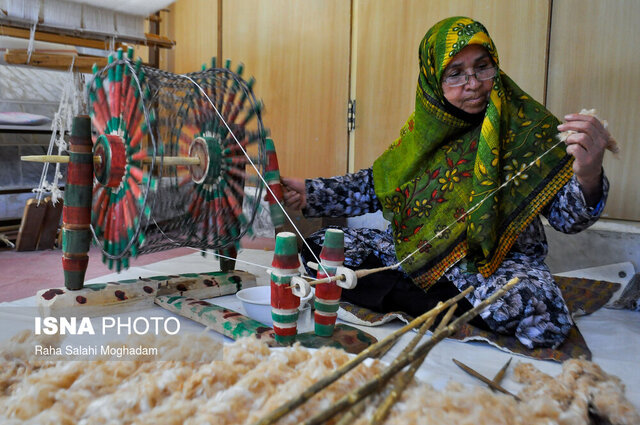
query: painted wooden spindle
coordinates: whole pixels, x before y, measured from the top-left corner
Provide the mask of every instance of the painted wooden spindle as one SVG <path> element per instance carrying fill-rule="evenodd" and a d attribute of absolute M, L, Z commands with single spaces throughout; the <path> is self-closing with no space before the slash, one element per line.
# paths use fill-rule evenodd
<path fill-rule="evenodd" d="M 291 281 L 292 277 L 300 275 L 299 270 L 300 264 L 297 249 L 297 240 L 295 234 L 288 232 L 282 232 L 277 234 L 271 273 L 271 301 L 273 325 L 276 341 L 284 345 L 291 344 L 295 339 L 297 332 L 297 324 L 300 299 L 292 293 Z"/>
<path fill-rule="evenodd" d="M 70 161 L 68 166 L 66 187 L 64 193 L 63 220 L 63 243 L 62 249 L 63 253 L 62 262 L 64 272 L 65 286 L 71 290 L 82 289 L 88 263 L 88 255 L 91 239 L 91 230 L 90 232 L 93 180 L 93 156 L 91 136 L 91 122 L 89 116 L 76 116 L 73 120 L 69 151 Z"/>
<path fill-rule="evenodd" d="M 280 178 L 279 166 L 274 144 L 272 139 L 268 138 L 265 141 L 265 148 L 267 159 L 265 173 L 264 177 L 271 191 L 267 191 L 266 199 L 269 204 L 271 219 L 276 232 L 284 226 L 285 219 L 284 214 L 280 206 L 284 204 L 283 190 L 281 185 Z"/>
<path fill-rule="evenodd" d="M 335 282 L 319 283 L 315 287 L 315 310 L 314 314 L 315 328 L 316 335 L 328 337 L 332 335 L 334 330 L 337 317 L 337 313 L 342 290 Z M 338 229 L 326 229 L 323 246 L 320 255 L 321 263 L 323 267 L 319 267 L 317 278 L 322 279 L 329 276 L 334 276 L 338 267 L 343 265 L 344 259 L 344 233 Z"/>

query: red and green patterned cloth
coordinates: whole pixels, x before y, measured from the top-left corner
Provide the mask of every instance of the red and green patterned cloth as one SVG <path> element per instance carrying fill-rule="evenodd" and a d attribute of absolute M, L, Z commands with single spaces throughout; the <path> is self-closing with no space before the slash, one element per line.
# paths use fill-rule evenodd
<path fill-rule="evenodd" d="M 373 165 L 375 191 L 381 203 L 384 215 L 392 224 L 397 258 L 401 261 L 411 256 L 402 266 L 418 285 L 426 290 L 441 277 L 448 268 L 465 257 L 468 271 L 477 270 L 486 277 L 495 271 L 519 235 L 572 176 L 571 159 L 560 145 L 541 156 L 557 143 L 555 139 L 559 122 L 550 112 L 524 92 L 502 70 L 496 75 L 487 108 L 479 125 L 453 115 L 444 97 L 440 83 L 443 72 L 452 58 L 466 46 L 476 44 L 484 46 L 498 67 L 499 63 L 497 51 L 487 31 L 482 24 L 466 17 L 453 17 L 441 21 L 429 30 L 419 46 L 420 71 L 414 112 L 401 130 L 401 135 Z M 521 174 L 517 174 L 535 159 L 535 164 Z M 508 180 L 506 187 L 496 191 Z"/>

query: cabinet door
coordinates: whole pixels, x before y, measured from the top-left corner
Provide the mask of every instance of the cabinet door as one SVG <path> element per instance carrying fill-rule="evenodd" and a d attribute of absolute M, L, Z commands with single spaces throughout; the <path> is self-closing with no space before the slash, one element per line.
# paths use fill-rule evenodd
<path fill-rule="evenodd" d="M 217 56 L 218 32 L 218 0 L 179 0 L 170 6 L 170 13 L 162 14 L 163 21 L 160 28 L 166 31 L 165 35 L 176 42 L 174 49 L 161 53 L 161 67 L 175 73 L 185 73 L 199 71 L 203 64 L 210 66 L 211 57 Z"/>
<path fill-rule="evenodd" d="M 565 0 L 554 2 L 550 44 L 549 78 L 547 99 L 549 108 L 560 117 L 567 113 L 578 112 L 584 108 L 596 108 L 600 117 L 608 121 L 610 131 L 619 144 L 622 152 L 617 159 L 610 152 L 605 155 L 604 168 L 612 186 L 604 216 L 617 219 L 640 220 L 640 191 L 637 184 L 640 179 L 640 143 L 640 130 L 638 126 L 638 108 L 640 104 L 640 48 L 638 44 L 640 37 L 640 27 L 637 23 L 640 12 L 640 2 L 633 0 L 622 0 L 614 2 L 604 2 L 597 0 Z"/>
<path fill-rule="evenodd" d="M 263 118 L 265 126 L 269 128 L 277 150 L 281 174 L 287 176 L 312 177 L 344 174 L 347 170 L 347 116 L 349 64 L 350 2 L 342 0 L 269 0 L 224 0 L 222 8 L 222 55 L 234 64 L 245 63 L 245 76 L 256 76 L 255 95 L 263 100 L 266 108 Z"/>
<path fill-rule="evenodd" d="M 371 166 L 373 162 L 399 134 L 400 129 L 414 108 L 418 69 L 418 46 L 425 33 L 433 24 L 446 17 L 459 15 L 472 17 L 485 25 L 495 42 L 499 55 L 502 69 L 533 97 L 543 102 L 549 15 L 549 2 L 536 0 L 500 0 L 488 2 L 455 0 L 429 1 L 407 0 L 382 1 L 354 0 L 354 40 L 357 46 L 353 64 L 355 77 L 353 81 L 357 106 L 356 126 L 351 168 L 355 170 Z"/>

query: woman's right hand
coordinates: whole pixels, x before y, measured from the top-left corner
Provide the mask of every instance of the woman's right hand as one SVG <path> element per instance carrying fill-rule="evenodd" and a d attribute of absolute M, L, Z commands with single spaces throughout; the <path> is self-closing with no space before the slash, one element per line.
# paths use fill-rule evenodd
<path fill-rule="evenodd" d="M 283 189 L 283 193 L 285 206 L 293 209 L 300 210 L 306 207 L 306 191 L 304 179 L 296 178 L 290 178 L 282 177 L 281 181 Z"/>

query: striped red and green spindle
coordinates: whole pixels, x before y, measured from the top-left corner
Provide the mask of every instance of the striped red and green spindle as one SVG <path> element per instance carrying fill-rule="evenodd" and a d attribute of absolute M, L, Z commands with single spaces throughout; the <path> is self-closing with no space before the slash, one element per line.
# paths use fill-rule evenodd
<path fill-rule="evenodd" d="M 291 286 L 291 277 L 300 275 L 299 270 L 300 264 L 297 249 L 297 243 L 296 236 L 289 232 L 280 232 L 276 237 L 276 241 L 272 266 L 270 283 L 271 287 L 271 301 L 273 325 L 276 341 L 284 345 L 291 344 L 295 339 L 297 332 L 297 322 L 300 303 L 300 299 L 293 294 Z"/>
<path fill-rule="evenodd" d="M 315 311 L 314 315 L 315 327 L 315 332 L 317 335 L 327 337 L 332 335 L 334 331 L 342 288 L 337 285 L 335 281 L 327 283 L 321 283 L 315 286 Z M 335 276 L 337 267 L 343 266 L 344 258 L 344 235 L 341 229 L 327 229 L 326 231 L 320 258 L 322 266 L 318 268 L 317 278 L 322 279 L 329 276 Z"/>
<path fill-rule="evenodd" d="M 78 116 L 73 119 L 69 151 L 70 160 L 68 165 L 67 180 L 64 195 L 63 218 L 63 250 L 62 262 L 64 273 L 65 287 L 71 290 L 81 289 L 84 285 L 84 280 L 88 262 L 88 255 L 91 239 L 91 208 L 93 189 L 93 157 L 91 135 L 91 119 L 87 116 Z"/>
<path fill-rule="evenodd" d="M 276 232 L 284 226 L 284 214 L 281 207 L 284 203 L 283 192 L 280 180 L 280 175 L 278 161 L 274 144 L 272 138 L 267 138 L 265 142 L 265 149 L 267 158 L 264 177 L 270 190 L 266 193 L 266 200 L 269 202 L 270 214 Z"/>

